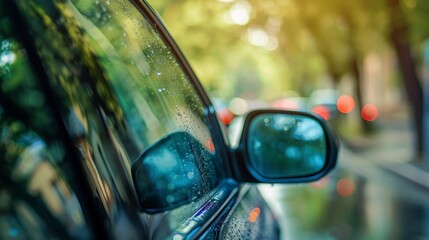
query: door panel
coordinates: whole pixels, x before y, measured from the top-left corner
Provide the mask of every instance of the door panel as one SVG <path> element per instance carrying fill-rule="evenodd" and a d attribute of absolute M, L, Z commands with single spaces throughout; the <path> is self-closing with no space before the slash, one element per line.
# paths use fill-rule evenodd
<path fill-rule="evenodd" d="M 237 203 L 229 215 L 222 224 L 219 235 L 219 239 L 279 239 L 279 225 L 267 204 L 260 194 L 255 185 L 250 185 L 250 184 L 243 187 L 237 200 Z"/>

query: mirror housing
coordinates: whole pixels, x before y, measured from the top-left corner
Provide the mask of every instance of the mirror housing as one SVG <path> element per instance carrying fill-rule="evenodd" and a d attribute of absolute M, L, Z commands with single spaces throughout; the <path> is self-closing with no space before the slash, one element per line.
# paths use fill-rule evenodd
<path fill-rule="evenodd" d="M 215 166 L 212 165 L 214 155 L 205 148 L 200 142 L 187 132 L 178 131 L 168 135 L 146 149 L 132 165 L 132 174 L 134 186 L 142 211 L 152 214 L 166 211 L 188 203 L 202 196 L 220 182 L 214 171 Z M 207 173 L 212 173 L 210 179 L 206 177 Z"/>
<path fill-rule="evenodd" d="M 337 159 L 339 144 L 338 138 L 321 117 L 310 113 L 295 111 L 272 109 L 274 110 L 256 110 L 248 113 L 245 117 L 240 141 L 238 147 L 233 150 L 236 161 L 233 164 L 234 174 L 237 179 L 242 182 L 269 183 L 294 183 L 314 181 L 324 176 L 335 167 Z"/>

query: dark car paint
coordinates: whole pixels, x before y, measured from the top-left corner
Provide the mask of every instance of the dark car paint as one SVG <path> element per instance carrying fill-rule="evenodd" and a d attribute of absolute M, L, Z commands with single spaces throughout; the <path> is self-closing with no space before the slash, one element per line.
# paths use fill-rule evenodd
<path fill-rule="evenodd" d="M 81 159 L 76 164 L 72 164 L 73 170 L 77 177 L 75 180 L 82 191 L 80 195 L 83 209 L 86 217 L 90 220 L 95 237 L 105 239 L 121 237 L 120 232 L 127 231 L 128 237 L 139 238 L 148 238 L 157 236 L 153 232 L 159 232 L 160 228 L 153 229 L 156 226 L 161 227 L 163 223 L 149 216 L 142 217 L 140 213 L 136 211 L 137 207 L 135 199 L 119 198 L 127 201 L 119 201 L 115 206 L 109 206 L 100 195 L 97 180 L 84 177 L 91 174 L 85 173 L 85 163 L 81 156 L 83 150 L 75 148 L 76 144 L 68 135 L 70 126 L 79 124 L 71 117 L 65 123 L 62 103 L 57 101 L 66 95 L 64 89 L 53 88 L 47 79 L 49 79 L 34 45 L 31 34 L 27 30 L 25 20 L 13 1 L 7 2 L 10 13 L 19 30 L 20 38 L 28 52 L 30 60 L 58 124 L 63 141 L 70 159 Z M 278 226 L 268 207 L 254 186 L 250 187 L 241 187 L 239 196 L 231 192 L 232 198 L 225 202 L 224 209 L 219 216 L 206 222 L 199 232 L 204 239 L 211 239 L 237 237 L 258 239 L 262 237 L 269 239 L 278 239 Z M 115 134 L 106 120 L 108 117 L 101 99 L 97 95 L 88 94 L 75 98 L 92 102 L 93 106 L 86 118 L 91 119 L 93 126 L 89 126 L 90 133 L 102 137 L 91 144 L 98 147 L 92 150 L 100 161 L 98 165 L 105 171 L 106 180 L 111 182 L 113 186 L 122 185 L 121 189 L 125 189 L 129 194 L 133 195 L 132 186 L 127 185 L 127 173 L 121 161 L 121 150 L 112 138 Z M 192 83 L 199 94 L 201 99 L 206 106 L 206 113 L 210 122 L 215 139 L 215 146 L 228 146 L 224 137 L 213 107 L 204 91 L 179 49 L 152 10 L 144 2 L 134 1 L 135 6 L 148 18 L 173 50 L 183 68 L 192 79 Z M 256 227 L 248 223 L 249 211 L 256 207 L 260 209 L 261 215 Z M 218 147 L 221 151 L 222 158 L 228 165 L 231 161 L 226 148 Z M 96 93 L 95 86 L 89 80 L 87 88 L 88 92 Z M 114 196 L 125 195 L 117 189 L 112 189 Z M 82 146 L 93 140 L 81 138 Z M 225 168 L 226 175 L 232 175 L 229 168 Z M 119 226 L 124 229 L 111 232 L 114 228 Z M 113 165 L 116 169 L 113 174 L 110 169 Z M 200 235 L 190 235 L 191 239 Z M 65 94 L 59 97 L 58 93 Z M 203 233 L 204 228 L 208 230 Z"/>

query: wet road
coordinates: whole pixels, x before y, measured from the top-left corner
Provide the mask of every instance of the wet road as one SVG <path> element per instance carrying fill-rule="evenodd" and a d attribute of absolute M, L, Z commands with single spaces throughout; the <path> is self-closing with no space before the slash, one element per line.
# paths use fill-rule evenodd
<path fill-rule="evenodd" d="M 372 240 L 387 239 L 429 239 L 429 189 L 412 183 L 375 165 L 369 161 L 350 152 L 346 149 L 341 149 L 338 168 L 325 178 L 316 183 L 297 185 L 260 185 L 260 190 L 278 217 L 282 227 L 282 239 L 301 240 L 312 239 L 368 239 Z"/>

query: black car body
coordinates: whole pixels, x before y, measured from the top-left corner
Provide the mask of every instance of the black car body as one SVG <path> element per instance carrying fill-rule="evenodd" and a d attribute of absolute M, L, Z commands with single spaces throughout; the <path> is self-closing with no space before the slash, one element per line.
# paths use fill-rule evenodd
<path fill-rule="evenodd" d="M 334 168 L 338 147 L 337 141 L 321 118 L 303 113 L 275 110 L 253 111 L 245 119 L 241 140 L 237 148 L 232 148 L 210 101 L 179 49 L 152 10 L 142 1 L 82 1 L 1 0 L 0 9 L 0 165 L 0 238 L 5 239 L 192 239 L 279 239 L 278 223 L 253 183 L 288 183 L 314 181 Z"/>

